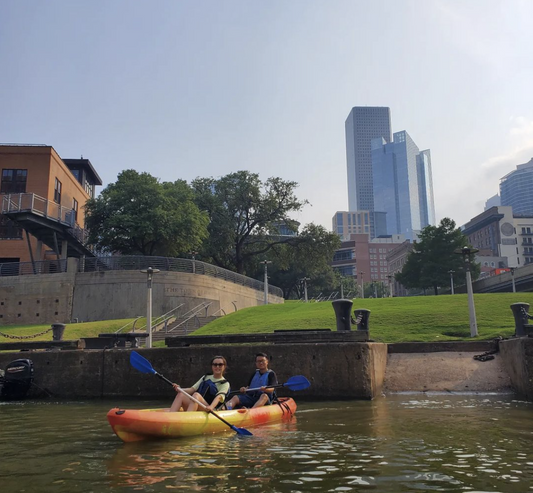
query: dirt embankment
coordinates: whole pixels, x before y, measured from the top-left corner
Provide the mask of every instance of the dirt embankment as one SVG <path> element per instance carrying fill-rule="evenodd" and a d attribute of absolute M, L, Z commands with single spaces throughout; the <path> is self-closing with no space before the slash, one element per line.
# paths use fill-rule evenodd
<path fill-rule="evenodd" d="M 510 379 L 503 365 L 500 355 L 496 354 L 494 358 L 488 361 L 478 361 L 472 358 L 476 353 L 468 352 L 435 352 L 431 353 L 394 353 L 388 355 L 384 386 L 384 392 L 419 391 L 488 392 L 513 392 Z"/>

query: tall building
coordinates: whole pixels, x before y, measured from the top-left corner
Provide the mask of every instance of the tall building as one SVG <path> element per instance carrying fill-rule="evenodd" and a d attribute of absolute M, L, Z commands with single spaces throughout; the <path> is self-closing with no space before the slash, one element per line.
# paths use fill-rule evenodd
<path fill-rule="evenodd" d="M 500 194 L 502 206 L 511 206 L 515 215 L 533 215 L 533 158 L 527 163 L 517 166 L 516 170 L 511 172 L 503 177 L 500 182 Z"/>
<path fill-rule="evenodd" d="M 435 224 L 435 217 L 431 165 L 431 158 L 429 150 L 420 151 L 412 139 L 406 131 L 394 132 L 393 141 L 389 143 L 383 138 L 371 139 L 371 154 L 373 181 L 373 188 L 374 210 L 386 213 L 386 234 L 403 234 L 407 239 L 412 240 L 416 239 L 417 233 L 426 226 Z"/>
<path fill-rule="evenodd" d="M 374 211 L 373 183 L 371 153 L 371 139 L 382 138 L 387 142 L 391 142 L 391 116 L 389 107 L 353 107 L 345 123 L 349 209 L 353 211 Z"/>
<path fill-rule="evenodd" d="M 386 235 L 386 214 L 382 212 L 374 212 L 363 210 L 357 211 L 337 211 L 332 219 L 332 231 L 336 233 L 343 239 L 348 239 L 351 234 L 358 234 L 365 233 L 369 234 L 371 238 L 377 236 Z"/>
<path fill-rule="evenodd" d="M 95 197 L 95 186 L 101 185 L 102 181 L 88 159 L 61 159 L 52 146 L 38 145 L 17 145 L 1 144 L 0 149 L 0 167 L 2 171 L 0 187 L 1 212 L 0 217 L 0 276 L 7 269 L 12 275 L 16 269 L 5 264 L 31 261 L 34 272 L 37 268 L 35 262 L 59 258 L 90 256 L 94 255 L 87 245 L 87 232 L 85 222 L 84 206 L 88 199 Z"/>

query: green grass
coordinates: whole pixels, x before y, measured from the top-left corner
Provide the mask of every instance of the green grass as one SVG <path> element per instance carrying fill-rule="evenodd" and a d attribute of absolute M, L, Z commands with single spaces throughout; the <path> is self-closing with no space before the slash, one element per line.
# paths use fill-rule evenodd
<path fill-rule="evenodd" d="M 82 337 L 97 337 L 101 333 L 111 333 L 116 331 L 128 323 L 133 321 L 133 319 L 121 319 L 102 321 L 66 324 L 63 340 L 76 340 Z M 6 325 L 0 326 L 0 332 L 6 334 L 20 336 L 34 335 L 51 328 L 51 324 L 40 324 L 38 325 Z M 52 340 L 52 332 L 31 339 L 25 339 L 28 341 Z M 13 342 L 16 340 L 0 336 L 0 342 Z M 141 319 L 136 322 L 136 327 L 142 327 L 145 323 L 145 319 Z M 131 324 L 128 328 L 131 329 Z"/>
<path fill-rule="evenodd" d="M 354 300 L 353 309 L 363 308 L 371 310 L 369 325 L 371 339 L 382 342 L 398 342 L 419 341 L 423 342 L 470 339 L 469 316 L 467 294 L 451 296 L 422 296 L 418 297 Z M 224 334 L 238 334 L 272 332 L 277 329 L 302 329 L 323 328 L 336 329 L 335 317 L 331 302 L 307 303 L 287 302 L 281 305 L 269 305 L 244 309 L 221 318 L 196 331 L 193 335 Z M 478 339 L 489 339 L 500 336 L 508 337 L 514 334 L 514 319 L 510 308 L 511 304 L 519 301 L 533 304 L 533 293 L 499 293 L 495 294 L 474 294 L 478 329 Z"/>
<path fill-rule="evenodd" d="M 354 300 L 353 309 L 363 308 L 371 310 L 369 322 L 370 338 L 376 341 L 387 343 L 417 341 L 427 342 L 451 340 L 470 340 L 469 317 L 467 294 L 461 295 L 423 296 L 418 297 Z M 325 328 L 336 330 L 335 317 L 331 302 L 311 303 L 307 304 L 289 301 L 283 304 L 262 306 L 244 309 L 221 318 L 196 331 L 193 335 L 268 333 L 278 329 L 302 329 Z M 508 337 L 514 335 L 514 320 L 510 307 L 511 303 L 522 302 L 533 304 L 533 293 L 499 293 L 495 294 L 474 294 L 478 328 L 478 339 L 491 339 L 499 336 Z M 102 333 L 112 333 L 134 319 L 125 319 L 73 324 L 67 324 L 63 339 L 74 340 L 83 337 L 95 337 Z M 51 328 L 47 325 L 14 326 L 1 326 L 0 332 L 16 335 L 30 335 Z M 50 333 L 31 340 L 52 340 Z M 0 336 L 0 343 L 13 341 Z M 137 327 L 144 325 L 144 320 L 138 320 Z M 162 341 L 155 344 L 156 347 L 165 345 Z"/>

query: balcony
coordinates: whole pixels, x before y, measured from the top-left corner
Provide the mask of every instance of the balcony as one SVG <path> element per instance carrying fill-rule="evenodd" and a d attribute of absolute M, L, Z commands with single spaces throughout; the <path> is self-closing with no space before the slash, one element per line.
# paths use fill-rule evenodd
<path fill-rule="evenodd" d="M 76 224 L 74 211 L 70 208 L 65 207 L 32 193 L 2 195 L 2 206 L 1 213 L 18 224 L 22 228 L 59 254 L 65 257 L 95 256 L 87 244 L 88 232 Z M 68 252 L 60 252 L 61 241 L 66 243 Z"/>

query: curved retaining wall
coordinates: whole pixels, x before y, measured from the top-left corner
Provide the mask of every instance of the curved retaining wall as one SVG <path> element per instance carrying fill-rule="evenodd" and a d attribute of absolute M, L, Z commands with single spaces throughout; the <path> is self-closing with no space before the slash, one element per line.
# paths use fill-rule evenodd
<path fill-rule="evenodd" d="M 0 324 L 65 323 L 75 319 L 79 321 L 90 321 L 128 318 L 146 315 L 147 293 L 146 274 L 136 271 L 77 272 L 75 259 L 68 259 L 68 268 L 66 273 L 0 277 Z M 183 303 L 180 313 L 184 313 L 205 301 L 211 302 L 207 315 L 212 315 L 220 310 L 226 314 L 246 307 L 257 306 L 264 303 L 264 292 L 218 278 L 182 272 L 164 271 L 154 275 L 152 296 L 154 317 L 164 314 Z M 283 298 L 270 294 L 268 303 L 284 303 Z"/>

